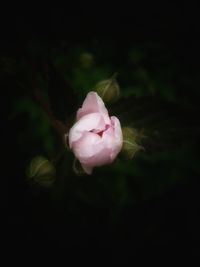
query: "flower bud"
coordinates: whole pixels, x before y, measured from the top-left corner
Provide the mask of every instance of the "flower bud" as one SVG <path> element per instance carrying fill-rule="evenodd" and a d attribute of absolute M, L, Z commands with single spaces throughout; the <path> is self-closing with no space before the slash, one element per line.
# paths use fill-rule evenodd
<path fill-rule="evenodd" d="M 120 88 L 115 78 L 116 76 L 116 74 L 114 74 L 110 79 L 104 80 L 97 83 L 94 90 L 98 93 L 98 95 L 102 98 L 104 102 L 114 102 L 118 100 L 120 96 Z"/>
<path fill-rule="evenodd" d="M 144 148 L 143 147 L 137 144 L 137 142 L 139 137 L 139 133 L 134 129 L 129 127 L 124 127 L 122 128 L 123 138 L 123 144 L 121 153 L 124 157 L 126 159 L 132 159 L 137 151 L 138 151 Z"/>
<path fill-rule="evenodd" d="M 116 158 L 121 150 L 123 141 L 122 136 L 121 124 L 118 118 L 114 116 L 110 117 L 108 111 L 105 106 L 102 100 L 96 92 L 91 91 L 87 95 L 83 103 L 81 108 L 78 109 L 76 116 L 76 121 L 74 125 L 70 128 L 69 133 L 69 147 L 73 152 L 77 160 L 79 161 L 84 172 L 88 174 L 92 174 L 93 168 L 98 167 L 105 165 L 111 164 Z M 74 169 L 78 174 L 79 168 L 75 161 Z"/>
<path fill-rule="evenodd" d="M 55 177 L 56 171 L 54 166 L 49 160 L 42 156 L 36 156 L 36 157 L 32 159 L 28 168 L 27 173 L 27 174 L 29 181 L 44 187 L 48 187 L 52 186 L 55 180 Z"/>
<path fill-rule="evenodd" d="M 84 52 L 86 53 L 82 53 L 80 56 L 80 64 L 83 69 L 87 69 L 91 68 L 94 64 L 94 59 L 92 54 L 88 53 Z"/>

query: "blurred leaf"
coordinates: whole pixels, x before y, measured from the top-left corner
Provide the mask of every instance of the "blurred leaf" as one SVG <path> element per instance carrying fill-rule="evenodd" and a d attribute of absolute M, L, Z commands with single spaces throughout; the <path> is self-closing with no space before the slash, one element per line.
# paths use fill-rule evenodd
<path fill-rule="evenodd" d="M 38 139 L 40 139 L 43 143 L 45 150 L 49 152 L 53 150 L 53 139 L 51 131 L 51 128 L 49 120 L 47 116 L 39 106 L 33 102 L 30 98 L 26 97 L 22 98 L 20 98 L 15 104 L 14 111 L 16 114 L 21 113 L 25 113 L 28 115 L 28 119 L 27 126 L 31 128 L 30 129 L 32 133 L 33 138 Z M 31 138 L 31 136 L 27 136 L 27 138 Z M 28 128 L 25 129 L 28 130 Z"/>

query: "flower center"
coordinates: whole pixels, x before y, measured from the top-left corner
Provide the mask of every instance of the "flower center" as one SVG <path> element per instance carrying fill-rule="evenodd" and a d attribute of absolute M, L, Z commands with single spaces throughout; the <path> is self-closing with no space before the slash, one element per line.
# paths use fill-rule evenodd
<path fill-rule="evenodd" d="M 102 137 L 104 131 L 102 131 L 100 132 L 96 133 L 101 137 Z"/>
<path fill-rule="evenodd" d="M 106 124 L 105 127 L 105 129 L 101 131 L 98 132 L 98 131 L 94 129 L 89 132 L 91 132 L 96 134 L 100 136 L 101 138 L 104 132 L 105 131 L 111 126 Z"/>

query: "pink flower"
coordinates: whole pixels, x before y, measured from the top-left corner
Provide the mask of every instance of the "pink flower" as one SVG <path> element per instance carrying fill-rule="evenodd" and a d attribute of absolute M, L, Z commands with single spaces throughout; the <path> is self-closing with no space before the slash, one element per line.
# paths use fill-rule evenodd
<path fill-rule="evenodd" d="M 80 162 L 84 170 L 87 174 L 91 174 L 94 167 L 96 166 L 100 166 L 112 163 L 120 151 L 122 147 L 122 132 L 120 123 L 118 119 L 114 116 L 110 117 L 106 108 L 102 100 L 96 92 L 89 92 L 85 99 L 81 108 L 77 112 L 76 122 L 70 130 L 69 133 L 69 145 L 76 157 Z"/>

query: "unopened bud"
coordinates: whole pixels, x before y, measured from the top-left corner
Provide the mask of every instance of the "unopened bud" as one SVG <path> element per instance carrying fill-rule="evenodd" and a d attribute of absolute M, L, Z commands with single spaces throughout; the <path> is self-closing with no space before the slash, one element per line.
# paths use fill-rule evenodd
<path fill-rule="evenodd" d="M 138 145 L 137 141 L 138 141 L 139 134 L 138 133 L 135 129 L 128 127 L 124 127 L 122 128 L 123 138 L 123 144 L 122 148 L 121 153 L 124 157 L 126 159 L 132 159 L 136 153 L 137 152 L 143 148 L 142 146 Z"/>
<path fill-rule="evenodd" d="M 49 160 L 42 156 L 36 156 L 36 157 L 32 159 L 28 168 L 27 173 L 27 174 L 29 181 L 35 184 L 37 184 L 41 186 L 48 187 L 52 186 L 55 180 L 56 176 L 56 170 L 54 166 Z"/>
<path fill-rule="evenodd" d="M 114 102 L 118 100 L 120 96 L 120 88 L 115 78 L 116 76 L 116 74 L 114 74 L 110 79 L 104 80 L 97 83 L 95 87 L 95 90 L 98 94 L 103 100 L 105 102 Z"/>
<path fill-rule="evenodd" d="M 91 68 L 94 64 L 94 59 L 92 54 L 88 53 L 84 52 L 86 53 L 82 53 L 80 56 L 80 64 L 82 68 L 87 69 Z"/>

